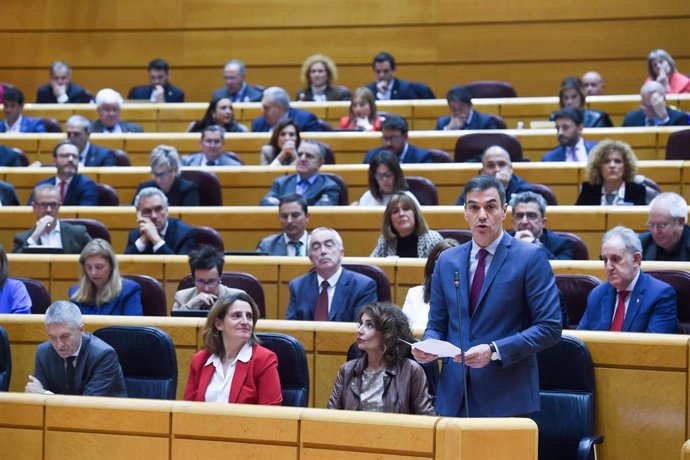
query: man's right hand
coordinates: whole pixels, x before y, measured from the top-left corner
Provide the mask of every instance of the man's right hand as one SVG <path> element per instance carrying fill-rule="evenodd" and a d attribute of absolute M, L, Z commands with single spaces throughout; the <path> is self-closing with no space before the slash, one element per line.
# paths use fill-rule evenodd
<path fill-rule="evenodd" d="M 165 102 L 165 91 L 163 86 L 161 85 L 156 85 L 153 90 L 152 95 L 153 99 L 157 102 Z"/>
<path fill-rule="evenodd" d="M 466 120 L 459 117 L 457 117 L 451 116 L 450 122 L 449 123 L 446 127 L 446 129 L 463 129 L 466 123 Z"/>
<path fill-rule="evenodd" d="M 49 232 L 54 229 L 56 224 L 56 219 L 52 216 L 46 215 L 37 220 L 35 229 L 30 238 L 37 242 L 38 242 L 40 237 L 45 233 Z"/>
<path fill-rule="evenodd" d="M 418 349 L 413 348 L 411 352 L 414 358 L 417 362 L 421 364 L 425 364 L 434 361 L 438 359 L 437 355 L 424 352 Z"/>
<path fill-rule="evenodd" d="M 65 95 L 67 90 L 67 85 L 62 85 L 54 81 L 51 81 L 50 83 L 52 90 L 53 93 L 56 99 L 60 98 L 60 97 Z"/>
<path fill-rule="evenodd" d="M 532 242 L 536 239 L 535 238 L 531 231 L 526 229 L 524 230 L 516 231 L 514 237 L 518 239 L 523 240 L 527 242 Z"/>
<path fill-rule="evenodd" d="M 158 231 L 153 223 L 149 218 L 143 217 L 139 217 L 138 220 L 140 234 L 140 238 L 146 242 L 150 242 L 154 246 L 159 243 L 162 239 L 159 234 Z"/>
<path fill-rule="evenodd" d="M 665 99 L 663 95 L 657 92 L 656 92 L 651 95 L 650 101 L 656 116 L 660 120 L 665 120 L 668 116 Z"/>
<path fill-rule="evenodd" d="M 190 299 L 185 305 L 191 309 L 207 309 L 217 300 L 217 296 L 209 293 L 200 293 L 197 295 Z"/>
<path fill-rule="evenodd" d="M 388 89 L 389 83 L 387 80 L 381 80 L 376 83 L 377 92 L 382 94 L 386 94 Z"/>

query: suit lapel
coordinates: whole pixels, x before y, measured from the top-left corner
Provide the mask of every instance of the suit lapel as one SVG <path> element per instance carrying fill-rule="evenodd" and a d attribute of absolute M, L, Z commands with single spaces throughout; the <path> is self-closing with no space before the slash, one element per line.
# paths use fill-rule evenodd
<path fill-rule="evenodd" d="M 166 243 L 172 251 L 176 253 L 176 249 L 173 244 L 175 241 L 176 232 L 177 228 L 177 222 L 170 217 L 168 221 L 168 227 L 164 239 Z"/>
<path fill-rule="evenodd" d="M 644 294 L 646 290 L 647 280 L 646 276 L 641 272 L 636 285 L 630 296 L 630 299 L 628 303 L 628 307 L 624 319 L 624 323 L 622 329 L 624 331 L 630 331 L 631 326 L 637 314 L 644 299 Z"/>
<path fill-rule="evenodd" d="M 471 252 L 472 245 L 471 240 L 470 242 L 462 246 L 460 250 L 460 261 L 464 261 L 466 265 L 467 269 L 464 273 L 459 273 L 460 278 L 460 285 L 461 293 L 463 304 L 467 306 L 467 313 L 469 316 L 470 294 L 470 277 L 469 272 Z"/>
<path fill-rule="evenodd" d="M 319 292 L 318 280 L 316 272 L 312 271 L 309 276 L 307 280 L 306 290 L 307 288 L 306 297 L 308 304 L 309 312 L 310 314 L 308 318 L 303 318 L 306 319 L 313 320 L 315 312 L 316 304 L 318 300 Z"/>
<path fill-rule="evenodd" d="M 345 297 L 348 291 L 348 287 L 350 283 L 351 279 L 350 274 L 344 268 L 343 270 L 337 284 L 331 304 L 331 308 L 329 310 L 329 321 L 337 321 L 336 317 L 339 312 L 337 307 L 345 304 Z"/>
<path fill-rule="evenodd" d="M 504 232 L 500 242 L 494 255 L 483 283 L 478 300 L 476 310 L 478 311 L 482 305 L 482 300 L 503 264 L 506 260 L 509 254 L 512 243 L 512 238 Z"/>
<path fill-rule="evenodd" d="M 601 320 L 602 330 L 610 330 L 613 318 L 614 311 L 616 299 L 616 289 L 610 286 L 602 300 L 602 306 L 601 304 L 602 313 Z"/>
<path fill-rule="evenodd" d="M 215 367 L 212 365 L 204 365 L 202 368 L 198 386 L 199 390 L 197 393 L 196 398 L 197 401 L 204 401 L 206 391 L 215 371 Z"/>
<path fill-rule="evenodd" d="M 249 364 L 251 361 L 245 363 L 237 359 L 236 363 L 235 372 L 232 380 L 231 389 L 229 397 L 229 403 L 237 403 L 240 392 L 244 385 L 245 380 L 247 376 L 249 368 Z"/>

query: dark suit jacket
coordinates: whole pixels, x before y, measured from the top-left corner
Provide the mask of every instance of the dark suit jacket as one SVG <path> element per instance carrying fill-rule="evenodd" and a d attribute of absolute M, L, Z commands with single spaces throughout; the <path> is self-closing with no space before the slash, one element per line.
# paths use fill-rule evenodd
<path fill-rule="evenodd" d="M 613 127 L 613 124 L 609 116 L 606 112 L 590 109 L 586 109 L 584 112 L 584 127 L 588 128 L 599 127 Z"/>
<path fill-rule="evenodd" d="M 290 108 L 286 117 L 295 121 L 299 127 L 301 132 L 310 131 L 322 131 L 321 126 L 319 125 L 317 117 L 311 113 L 300 109 Z M 272 131 L 272 127 L 267 124 L 263 115 L 261 115 L 252 122 L 252 132 L 268 132 Z"/>
<path fill-rule="evenodd" d="M 424 98 L 425 97 L 420 97 L 415 89 L 413 82 L 411 82 L 394 78 L 393 83 L 393 87 L 391 93 L 391 100 L 400 100 Z M 366 86 L 376 98 L 377 92 L 376 82 L 373 82 L 366 85 Z"/>
<path fill-rule="evenodd" d="M 317 177 L 313 184 L 307 189 L 304 197 L 309 206 L 333 206 L 338 205 L 340 194 L 340 187 L 335 182 L 325 175 L 317 173 Z M 279 198 L 290 193 L 295 193 L 299 176 L 296 174 L 288 176 L 282 176 L 277 178 L 273 181 L 271 189 L 265 196 L 260 203 L 261 206 L 278 206 L 268 201 L 270 197 Z"/>
<path fill-rule="evenodd" d="M 547 153 L 543 156 L 542 161 L 547 162 L 566 161 L 566 149 L 563 145 L 559 145 Z M 584 140 L 585 149 L 587 154 L 599 143 L 596 141 L 590 141 Z"/>
<path fill-rule="evenodd" d="M 152 85 L 143 85 L 139 86 L 136 86 L 131 89 L 128 95 L 128 99 L 135 100 L 144 100 L 149 101 L 154 88 Z M 164 96 L 165 102 L 176 102 L 183 103 L 185 96 L 182 90 L 172 85 L 169 84 L 164 87 Z"/>
<path fill-rule="evenodd" d="M 86 244 L 92 239 L 83 225 L 76 225 L 60 221 L 60 233 L 62 244 L 63 254 L 80 254 Z M 35 229 L 35 225 L 32 228 L 24 232 L 17 234 L 14 239 L 14 253 L 23 253 L 25 248 L 28 247 L 27 241 Z"/>
<path fill-rule="evenodd" d="M 22 115 L 22 120 L 20 126 L 20 132 L 25 133 L 45 133 L 46 129 L 45 125 L 42 119 L 40 118 L 29 117 L 25 115 Z M 5 119 L 0 120 L 0 132 L 6 132 Z"/>
<path fill-rule="evenodd" d="M 433 157 L 430 151 L 420 148 L 408 143 L 408 150 L 402 162 L 403 164 L 412 163 L 433 163 Z M 385 149 L 384 147 L 378 147 L 368 151 L 365 155 L 363 162 L 365 164 L 369 164 L 376 154 Z"/>
<path fill-rule="evenodd" d="M 675 291 L 671 286 L 651 276 L 641 272 L 634 289 L 630 295 L 630 299 L 624 321 L 622 331 L 631 332 L 673 333 L 678 332 L 678 323 Z M 576 329 L 581 330 L 592 330 L 609 331 L 612 324 L 617 294 L 616 290 L 609 282 L 605 282 L 591 291 L 588 297 L 586 310 Z"/>
<path fill-rule="evenodd" d="M 62 206 L 98 206 L 98 190 L 95 182 L 89 178 L 80 174 L 75 174 L 66 191 Z M 36 186 L 44 184 L 56 185 L 56 177 L 54 176 L 37 182 Z M 31 205 L 33 201 L 33 191 L 27 204 Z"/>
<path fill-rule="evenodd" d="M 137 282 L 127 279 L 122 279 L 122 289 L 115 297 L 105 304 L 97 305 L 90 303 L 73 301 L 79 308 L 82 314 L 87 315 L 104 315 L 137 316 L 143 315 L 143 308 L 141 294 L 142 288 Z M 71 300 L 79 286 L 78 282 L 69 289 L 68 294 Z"/>
<path fill-rule="evenodd" d="M 85 89 L 74 83 L 69 83 L 67 89 L 67 94 L 69 98 L 66 103 L 88 103 L 92 102 L 92 97 Z M 54 94 L 50 84 L 46 84 L 39 87 L 37 91 L 36 103 L 50 103 L 54 104 L 58 102 Z"/>
<path fill-rule="evenodd" d="M 328 101 L 349 101 L 351 98 L 351 92 L 344 86 L 337 85 L 333 86 L 328 86 L 325 93 Z M 295 99 L 298 101 L 314 101 L 314 95 L 311 86 L 309 86 L 300 90 L 296 93 Z"/>
<path fill-rule="evenodd" d="M 9 147 L 0 144 L 0 166 L 17 167 L 22 166 L 19 153 Z"/>
<path fill-rule="evenodd" d="M 690 226 L 685 224 L 679 241 L 677 244 L 677 252 L 672 258 L 662 256 L 660 249 L 652 237 L 651 232 L 646 232 L 639 235 L 642 246 L 642 250 L 643 260 L 648 260 L 652 261 L 656 260 L 661 261 L 690 261 Z M 671 257 L 673 254 L 669 254 Z"/>
<path fill-rule="evenodd" d="M 625 117 L 622 126 L 627 127 L 646 126 L 646 118 L 641 108 L 637 110 L 629 112 Z M 667 107 L 667 109 L 669 120 L 661 126 L 666 126 L 689 125 L 688 113 L 678 111 Z"/>
<path fill-rule="evenodd" d="M 375 281 L 367 276 L 343 268 L 342 272 L 335 289 L 328 316 L 329 321 L 354 322 L 358 312 L 364 305 L 377 301 Z M 313 320 L 316 304 L 320 291 L 316 271 L 311 272 L 292 280 L 289 284 L 290 298 L 286 314 L 286 320 Z"/>
<path fill-rule="evenodd" d="M 215 161 L 215 166 L 241 166 L 243 164 L 237 155 L 233 152 L 223 152 Z M 205 156 L 203 152 L 202 152 L 192 154 L 183 156 L 180 160 L 181 166 L 201 166 Z"/>
<path fill-rule="evenodd" d="M 135 244 L 140 235 L 138 228 L 133 229 L 129 232 L 127 245 L 125 249 L 125 254 L 136 254 L 183 255 L 187 254 L 197 246 L 195 229 L 182 221 L 174 218 L 168 218 L 168 227 L 164 239 L 166 243 L 154 253 L 152 250 L 152 245 L 149 243 L 143 252 L 139 252 Z"/>
<path fill-rule="evenodd" d="M 75 394 L 87 396 L 101 396 L 126 397 L 127 393 L 124 379 L 117 354 L 114 349 L 103 341 L 89 333 L 83 333 L 81 349 L 77 358 L 75 373 Z M 42 384 L 44 388 L 57 394 L 67 394 L 64 383 L 65 377 L 65 360 L 57 354 L 49 340 L 37 346 L 34 375 Z"/>
<path fill-rule="evenodd" d="M 481 113 L 473 109 L 473 115 L 470 123 L 466 124 L 463 130 L 475 130 L 498 129 L 495 119 L 489 115 Z M 437 121 L 436 130 L 443 130 L 450 123 L 451 115 L 446 115 L 438 118 Z"/>
<path fill-rule="evenodd" d="M 544 228 L 539 241 L 546 252 L 549 260 L 572 260 L 573 256 L 573 246 L 570 240 L 564 237 L 559 236 L 555 233 L 551 232 Z M 508 233 L 512 236 L 514 236 L 516 232 L 512 231 Z"/>
<path fill-rule="evenodd" d="M 126 133 L 130 132 L 135 133 L 139 133 L 143 132 L 143 128 L 139 125 L 135 123 L 124 121 L 119 121 L 118 124 L 120 125 L 122 132 Z M 91 133 L 101 133 L 105 132 L 105 128 L 100 120 L 95 120 L 91 122 Z"/>
<path fill-rule="evenodd" d="M 581 190 L 575 205 L 601 205 L 601 185 L 593 185 L 588 182 L 584 182 L 582 185 Z M 627 182 L 626 185 L 624 199 L 625 203 L 631 203 L 634 205 L 646 205 L 646 190 L 644 185 L 631 182 Z"/>
<path fill-rule="evenodd" d="M 505 191 L 506 195 L 506 200 L 509 202 L 513 194 L 516 194 L 532 190 L 531 185 L 523 179 L 515 174 L 513 174 L 507 186 Z M 465 205 L 465 191 L 463 188 L 463 191 L 456 203 L 456 205 Z"/>
<path fill-rule="evenodd" d="M 3 206 L 20 206 L 19 200 L 17 196 L 16 191 L 13 185 L 4 181 L 0 181 L 0 201 Z"/>
<path fill-rule="evenodd" d="M 198 188 L 196 183 L 177 177 L 174 181 L 169 191 L 166 195 L 168 199 L 168 206 L 200 206 L 200 200 Z M 155 182 L 156 181 L 150 181 L 139 184 L 138 188 L 132 201 L 134 205 L 134 200 L 140 191 L 145 188 L 150 187 L 159 188 Z"/>
<path fill-rule="evenodd" d="M 109 166 L 115 166 L 114 157 L 110 149 L 94 145 L 90 142 L 88 152 L 87 150 L 84 166 L 94 167 Z"/>
<path fill-rule="evenodd" d="M 250 85 L 246 85 L 246 87 L 234 96 L 230 94 L 227 87 L 217 89 L 213 91 L 212 95 L 212 99 L 219 98 L 228 98 L 232 100 L 232 102 L 261 102 L 263 95 L 263 90 L 256 87 Z"/>
<path fill-rule="evenodd" d="M 285 242 L 284 233 L 277 233 L 263 238 L 257 245 L 257 250 L 261 251 L 269 255 L 274 256 L 287 256 L 287 246 Z"/>

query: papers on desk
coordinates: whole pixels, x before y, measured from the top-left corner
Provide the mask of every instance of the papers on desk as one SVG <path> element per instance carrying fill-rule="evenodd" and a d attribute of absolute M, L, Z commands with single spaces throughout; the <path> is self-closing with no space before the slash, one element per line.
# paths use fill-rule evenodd
<path fill-rule="evenodd" d="M 440 358 L 451 357 L 451 358 L 461 354 L 461 349 L 453 344 L 449 342 L 436 339 L 427 339 L 413 343 L 405 342 L 414 349 L 417 349 L 423 352 L 436 355 Z"/>

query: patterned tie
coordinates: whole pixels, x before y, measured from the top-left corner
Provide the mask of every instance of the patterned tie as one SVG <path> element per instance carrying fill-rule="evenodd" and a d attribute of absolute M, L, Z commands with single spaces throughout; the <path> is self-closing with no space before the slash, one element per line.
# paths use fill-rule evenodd
<path fill-rule="evenodd" d="M 324 280 L 321 284 L 321 290 L 319 296 L 317 300 L 314 318 L 315 321 L 328 321 L 328 290 L 329 284 L 327 280 Z"/>
<path fill-rule="evenodd" d="M 302 256 L 301 247 L 302 249 L 303 243 L 300 241 L 293 241 L 289 243 L 292 244 L 294 248 L 295 252 L 295 256 Z"/>
<path fill-rule="evenodd" d="M 606 193 L 606 197 L 605 197 L 607 205 L 613 205 L 618 195 L 618 193 L 616 192 L 608 192 L 610 193 Z"/>
<path fill-rule="evenodd" d="M 485 248 L 481 248 L 478 253 L 478 262 L 472 283 L 470 297 L 470 316 L 473 316 L 476 309 L 485 275 L 485 258 L 489 253 Z"/>
<path fill-rule="evenodd" d="M 63 180 L 62 181 L 61 179 L 59 187 L 60 197 L 61 204 L 62 203 L 64 202 L 65 190 L 66 182 Z"/>
<path fill-rule="evenodd" d="M 618 304 L 611 326 L 610 331 L 621 331 L 623 326 L 625 314 L 625 301 L 630 291 L 619 291 L 619 296 Z"/>
<path fill-rule="evenodd" d="M 75 356 L 71 356 L 65 359 L 65 394 L 76 394 L 75 383 L 75 369 L 74 362 L 76 358 Z"/>

